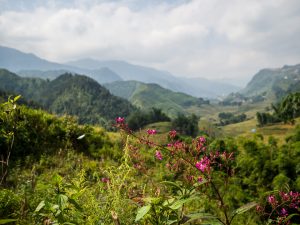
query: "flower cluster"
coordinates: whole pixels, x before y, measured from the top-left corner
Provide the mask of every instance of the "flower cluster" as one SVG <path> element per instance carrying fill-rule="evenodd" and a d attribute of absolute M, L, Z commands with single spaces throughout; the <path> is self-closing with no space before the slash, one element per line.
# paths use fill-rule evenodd
<path fill-rule="evenodd" d="M 148 135 L 153 135 L 157 134 L 157 131 L 154 129 L 148 129 L 147 131 Z"/>
<path fill-rule="evenodd" d="M 121 124 L 125 122 L 125 118 L 123 117 L 117 117 L 115 120 L 117 124 Z"/>
<path fill-rule="evenodd" d="M 158 160 L 162 160 L 163 158 L 161 152 L 157 150 L 155 154 L 155 156 Z"/>
<path fill-rule="evenodd" d="M 169 130 L 169 135 L 171 139 L 174 139 L 175 138 L 177 134 L 176 130 L 171 130 L 170 132 Z"/>
<path fill-rule="evenodd" d="M 210 170 L 210 159 L 208 157 L 204 156 L 201 160 L 196 163 L 195 165 L 197 169 L 204 173 L 205 172 L 209 172 Z"/>
<path fill-rule="evenodd" d="M 196 139 L 196 148 L 198 152 L 202 151 L 206 151 L 206 147 L 205 146 L 206 142 L 206 138 L 202 136 Z"/>
<path fill-rule="evenodd" d="M 300 204 L 300 193 L 291 191 L 289 192 L 280 192 L 276 194 L 269 195 L 266 200 L 266 203 L 264 207 L 260 205 L 259 206 L 258 205 L 256 209 L 262 216 L 262 217 L 270 219 L 275 223 L 280 224 L 288 224 L 297 222 L 297 225 L 299 221 L 300 223 L 300 214 L 298 208 L 299 210 Z"/>

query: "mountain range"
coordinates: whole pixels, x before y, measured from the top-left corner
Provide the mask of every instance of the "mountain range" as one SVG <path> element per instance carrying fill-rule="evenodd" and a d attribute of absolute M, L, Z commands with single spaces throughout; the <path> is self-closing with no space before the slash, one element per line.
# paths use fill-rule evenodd
<path fill-rule="evenodd" d="M 261 101 L 267 98 L 275 101 L 290 92 L 295 92 L 300 91 L 300 64 L 296 65 L 285 66 L 275 69 L 263 69 L 258 72 L 247 85 L 243 90 L 231 85 L 201 78 L 183 78 L 174 76 L 168 72 L 142 66 L 131 64 L 127 62 L 113 60 L 101 61 L 87 58 L 69 62 L 62 64 L 48 61 L 31 54 L 24 53 L 15 49 L 4 47 L 0 47 L 0 68 L 6 68 L 21 76 L 41 78 L 51 80 L 55 79 L 62 74 L 66 73 L 77 74 L 83 74 L 92 78 L 100 84 L 104 84 L 109 89 L 112 94 L 116 95 L 128 100 L 137 107 L 147 109 L 153 106 L 163 109 L 167 114 L 172 115 L 183 112 L 189 107 L 189 104 L 200 105 L 205 102 L 204 98 L 215 98 L 218 96 L 225 96 L 230 93 L 237 93 L 229 96 L 226 101 L 239 103 L 246 100 Z M 37 79 L 35 82 L 40 83 L 43 81 Z"/>
<path fill-rule="evenodd" d="M 52 62 L 48 61 L 30 53 L 25 53 L 15 49 L 6 47 L 0 46 L 0 68 L 4 68 L 23 76 L 29 76 L 53 79 L 58 76 L 57 71 L 61 71 L 87 75 L 99 82 L 100 84 L 123 80 L 134 80 L 146 83 L 155 83 L 163 87 L 177 92 L 181 92 L 198 97 L 215 98 L 221 95 L 225 95 L 239 90 L 240 88 L 233 85 L 221 82 L 213 81 L 202 78 L 185 78 L 177 77 L 168 72 L 142 66 L 130 64 L 124 61 L 110 60 L 106 61 L 102 61 L 91 59 L 81 59 L 76 61 L 68 62 L 64 64 Z"/>

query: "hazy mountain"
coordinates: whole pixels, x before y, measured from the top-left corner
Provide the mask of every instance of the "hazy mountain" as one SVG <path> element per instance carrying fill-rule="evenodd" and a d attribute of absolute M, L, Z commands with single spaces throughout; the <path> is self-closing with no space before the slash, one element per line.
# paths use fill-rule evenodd
<path fill-rule="evenodd" d="M 123 79 L 116 73 L 110 69 L 106 67 L 101 67 L 103 68 L 91 70 L 90 74 L 93 79 L 94 79 L 101 84 L 108 83 L 116 81 L 122 81 Z"/>
<path fill-rule="evenodd" d="M 84 69 L 72 66 L 56 63 L 45 60 L 38 57 L 33 54 L 27 54 L 12 48 L 2 47 L 0 45 L 0 68 L 4 68 L 14 72 L 22 76 L 31 77 L 39 77 L 45 79 L 53 79 L 64 73 L 69 72 L 73 73 L 84 74 L 91 77 L 100 83 L 112 82 L 118 80 L 122 80 L 119 75 L 107 68 L 98 67 L 97 69 Z"/>
<path fill-rule="evenodd" d="M 193 78 L 191 79 L 178 77 L 174 76 L 168 72 L 142 66 L 132 64 L 122 61 L 101 61 L 90 59 L 84 59 L 63 64 L 51 62 L 40 58 L 32 54 L 24 53 L 15 49 L 0 46 L 0 68 L 5 68 L 14 72 L 20 72 L 20 74 L 32 77 L 40 77 L 53 79 L 58 74 L 53 71 L 59 71 L 61 70 L 79 74 L 84 74 L 91 77 L 101 83 L 110 82 L 120 80 L 134 80 L 146 83 L 156 83 L 163 87 L 174 91 L 187 93 L 194 96 L 214 98 L 221 95 L 225 95 L 231 92 L 237 91 L 239 88 L 233 85 L 230 85 L 226 83 L 213 81 L 201 78 Z M 37 71 L 43 71 L 40 73 Z"/>
<path fill-rule="evenodd" d="M 22 70 L 15 72 L 19 75 L 23 77 L 34 77 L 39 78 L 48 79 L 52 80 L 65 73 L 71 72 L 66 70 L 61 69 L 59 70 L 49 70 L 45 71 L 39 70 Z"/>
<path fill-rule="evenodd" d="M 57 70 L 61 69 L 65 70 L 72 71 L 77 68 L 75 68 L 70 66 L 52 62 L 42 59 L 30 53 L 25 53 L 15 49 L 6 47 L 0 46 L 0 68 L 4 68 L 9 70 L 15 72 L 22 70 L 40 70 L 44 71 L 49 70 Z"/>
<path fill-rule="evenodd" d="M 200 89 L 202 94 L 201 96 L 204 97 L 212 97 L 225 96 L 229 94 L 230 93 L 239 91 L 241 88 L 237 86 L 225 83 L 218 81 L 214 81 L 203 78 L 189 78 L 185 79 L 181 79 L 181 83 L 183 84 L 180 91 L 187 93 L 194 96 L 199 96 Z"/>
<path fill-rule="evenodd" d="M 157 70 L 152 68 L 142 66 L 130 64 L 126 62 L 122 61 L 100 61 L 92 59 L 83 59 L 75 61 L 69 62 L 68 61 L 67 65 L 88 69 L 86 68 L 95 69 L 102 67 L 107 67 L 109 68 L 118 74 L 125 80 L 134 80 L 146 83 L 156 83 L 165 88 L 175 91 L 183 92 L 194 96 L 201 97 L 207 97 L 214 98 L 220 95 L 225 95 L 239 90 L 239 87 L 222 82 L 212 81 L 202 78 L 183 78 L 174 76 L 168 72 L 164 71 Z"/>
<path fill-rule="evenodd" d="M 106 120 L 113 119 L 119 116 L 127 116 L 135 109 L 127 100 L 111 95 L 108 90 L 89 77 L 79 75 L 65 74 L 62 75 L 52 81 L 48 81 L 38 78 L 23 78 L 15 74 L 1 68 L 0 73 L 0 90 L 12 93 L 20 94 L 28 100 L 31 100 L 36 102 L 51 112 L 59 114 L 67 114 L 74 115 L 79 117 L 80 122 L 85 123 L 102 123 Z"/>
<path fill-rule="evenodd" d="M 128 63 L 124 61 L 112 60 L 104 61 L 100 61 L 92 59 L 83 59 L 66 63 L 71 66 L 74 66 L 87 69 L 87 68 L 92 69 L 98 69 L 102 67 L 106 67 L 109 68 L 121 76 L 123 80 L 134 80 L 146 83 L 156 83 L 164 87 L 172 90 L 179 91 L 182 83 L 178 80 L 174 76 L 167 72 L 158 70 L 148 67 L 141 66 Z"/>
<path fill-rule="evenodd" d="M 246 96 L 254 96 L 259 95 L 280 97 L 286 94 L 291 91 L 300 91 L 299 87 L 300 77 L 300 64 L 296 65 L 290 66 L 283 66 L 282 68 L 272 69 L 263 69 L 258 72 L 247 85 L 240 93 Z"/>
<path fill-rule="evenodd" d="M 100 84 L 108 83 L 116 81 L 121 81 L 122 79 L 120 76 L 108 68 L 104 67 L 104 68 L 93 70 L 86 71 L 85 74 L 90 77 L 97 81 Z M 45 71 L 39 70 L 23 70 L 16 72 L 19 75 L 23 77 L 35 77 L 52 80 L 65 73 L 71 73 L 75 74 L 75 72 L 64 70 L 60 69 L 62 70 L 49 70 Z"/>
<path fill-rule="evenodd" d="M 193 97 L 184 93 L 174 92 L 170 90 L 163 88 L 156 84 L 148 84 L 136 81 L 118 81 L 104 85 L 109 89 L 112 94 L 128 99 L 132 104 L 143 109 L 149 109 L 153 107 L 163 109 L 161 110 L 170 116 L 175 116 L 179 113 L 184 113 L 185 109 L 193 105 L 199 106 L 202 104 L 206 104 L 209 102 L 199 98 Z"/>

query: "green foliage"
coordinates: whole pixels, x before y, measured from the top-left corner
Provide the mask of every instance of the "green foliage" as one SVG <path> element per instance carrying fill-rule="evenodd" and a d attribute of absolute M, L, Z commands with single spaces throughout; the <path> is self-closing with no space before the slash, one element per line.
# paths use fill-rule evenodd
<path fill-rule="evenodd" d="M 15 139 L 17 131 L 16 127 L 18 123 L 20 114 L 20 110 L 18 109 L 17 108 L 16 102 L 20 97 L 21 96 L 17 96 L 13 98 L 10 97 L 7 102 L 1 104 L 0 107 L 0 143 L 1 155 L 0 153 L 1 161 L 1 169 L 0 186 L 4 184 L 9 170 L 10 159 L 13 152 L 12 151 L 15 143 Z"/>
<path fill-rule="evenodd" d="M 300 116 L 300 92 L 295 92 L 297 93 L 292 93 L 284 97 L 281 102 L 280 102 L 276 105 L 278 106 L 272 105 L 272 107 L 274 111 L 273 115 L 272 115 L 268 113 L 261 113 L 257 112 L 256 116 L 259 124 L 259 126 L 263 126 L 267 124 L 270 124 L 283 121 L 285 123 L 290 123 L 294 124 L 296 118 Z"/>
<path fill-rule="evenodd" d="M 129 128 L 133 130 L 137 130 L 140 128 L 144 127 L 145 125 L 157 122 L 170 121 L 170 119 L 166 114 L 162 112 L 162 110 L 155 108 L 150 108 L 152 109 L 148 112 L 143 112 L 137 111 L 133 113 L 128 117 L 127 121 Z"/>
<path fill-rule="evenodd" d="M 53 195 L 48 195 L 46 199 L 41 201 L 34 211 L 34 216 L 36 220 L 45 223 L 58 224 L 56 225 L 63 224 L 79 224 L 84 222 L 83 217 L 82 209 L 77 201 L 84 192 L 84 188 L 80 186 L 77 186 L 73 183 L 68 184 L 68 183 L 63 182 L 63 178 L 59 175 L 55 175 L 52 180 L 54 184 L 55 188 Z"/>
<path fill-rule="evenodd" d="M 174 194 L 171 196 L 162 196 L 151 198 L 145 199 L 146 205 L 138 209 L 135 221 L 137 222 L 141 220 L 144 222 L 141 224 L 158 224 L 156 225 L 165 224 L 188 224 L 194 221 L 205 221 L 206 223 L 213 222 L 218 222 L 217 218 L 209 213 L 199 212 L 195 212 L 187 214 L 185 212 L 185 208 L 190 204 L 196 201 L 199 201 L 200 197 L 196 189 L 201 185 L 197 184 L 189 188 L 185 188 L 180 184 L 173 182 L 168 181 L 162 183 L 172 188 Z M 208 182 L 202 182 L 201 186 L 203 185 Z"/>
<path fill-rule="evenodd" d="M 230 124 L 242 122 L 246 120 L 247 118 L 246 114 L 242 113 L 244 114 L 235 115 L 232 113 L 228 113 L 223 112 L 219 113 L 220 125 L 222 126 Z"/>
<path fill-rule="evenodd" d="M 10 146 L 11 154 L 9 171 L 5 188 L 0 188 L 0 224 L 8 223 L 17 220 L 16 224 L 37 224 L 51 222 L 55 224 L 146 224 L 260 224 L 261 222 L 255 212 L 251 211 L 260 197 L 264 197 L 266 192 L 287 187 L 297 191 L 300 187 L 300 150 L 300 127 L 295 127 L 295 133 L 286 139 L 286 143 L 281 146 L 275 138 L 271 137 L 266 142 L 261 135 L 256 135 L 251 138 L 236 139 L 236 138 L 217 139 L 206 137 L 207 147 L 193 151 L 199 140 L 189 137 L 177 138 L 171 143 L 182 147 L 180 151 L 169 155 L 162 151 L 162 160 L 156 160 L 154 152 L 160 149 L 154 143 L 158 136 L 144 134 L 151 142 L 139 141 L 127 137 L 124 147 L 118 134 L 106 132 L 103 128 L 79 125 L 75 119 L 69 116 L 59 117 L 48 114 L 41 110 L 36 110 L 14 104 L 17 98 L 11 98 L 8 102 L 1 106 L 0 137 L 1 150 Z M 174 127 L 180 134 L 197 134 L 198 117 L 179 115 Z M 194 168 L 195 162 L 199 162 L 202 154 L 206 154 L 214 162 L 207 178 L 200 171 Z M 160 109 L 154 109 L 148 116 L 158 120 L 165 116 Z M 189 166 L 184 166 L 184 161 L 178 160 L 177 155 L 183 156 L 190 153 Z M 171 141 L 170 137 L 160 140 L 165 147 Z M 13 131 L 13 146 L 11 139 L 6 135 Z M 146 147 L 143 143 L 150 143 Z"/>
<path fill-rule="evenodd" d="M 180 114 L 173 120 L 172 121 L 172 128 L 179 132 L 180 134 L 194 137 L 197 136 L 198 132 L 199 132 L 198 123 L 199 118 L 198 117 L 194 115 L 188 116 L 182 115 L 184 114 Z"/>
<path fill-rule="evenodd" d="M 15 218 L 20 214 L 21 206 L 20 202 L 21 200 L 20 196 L 17 195 L 12 191 L 8 189 L 1 189 L 0 192 L 0 218 Z M 1 225 L 1 221 L 0 223 Z"/>
<path fill-rule="evenodd" d="M 281 120 L 286 123 L 288 122 L 293 123 L 295 118 L 300 116 L 300 93 L 298 92 L 294 93 L 292 93 L 283 98 L 283 100 L 279 103 L 278 108 L 278 110 L 276 110 L 276 113 Z"/>

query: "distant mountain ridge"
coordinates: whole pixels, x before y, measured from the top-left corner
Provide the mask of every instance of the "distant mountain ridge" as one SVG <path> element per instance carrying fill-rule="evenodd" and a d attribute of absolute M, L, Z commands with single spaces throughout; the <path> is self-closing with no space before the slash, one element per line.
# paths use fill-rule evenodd
<path fill-rule="evenodd" d="M 157 84 L 149 83 L 144 83 L 136 81 L 116 81 L 116 82 L 104 84 L 105 87 L 114 95 L 128 99 L 132 104 L 142 109 L 150 109 L 153 107 L 161 109 L 165 113 L 171 117 L 186 113 L 186 109 L 192 106 L 199 106 L 205 104 L 209 104 L 209 102 L 201 98 L 197 98 L 186 94 L 169 90 L 162 87 Z"/>
<path fill-rule="evenodd" d="M 162 71 L 148 67 L 135 65 L 122 61 L 113 60 L 107 61 L 101 61 L 90 59 L 84 59 L 62 64 L 48 61 L 40 58 L 32 54 L 24 53 L 15 49 L 0 46 L 0 68 L 5 68 L 18 74 L 20 70 L 20 75 L 45 77 L 44 76 L 49 76 L 52 80 L 57 74 L 54 72 L 48 72 L 53 71 L 64 70 L 72 73 L 83 74 L 91 77 L 101 84 L 121 80 L 134 80 L 146 83 L 156 83 L 165 88 L 167 88 L 173 91 L 186 93 L 198 97 L 216 98 L 217 96 L 229 94 L 227 93 L 238 91 L 239 87 L 221 82 L 211 81 L 206 79 L 200 78 L 193 79 L 176 77 L 168 72 Z M 29 75 L 30 71 L 35 71 L 33 75 Z M 40 74 L 36 72 L 41 70 Z"/>
<path fill-rule="evenodd" d="M 300 91 L 300 84 L 299 86 L 300 78 L 300 64 L 296 64 L 298 65 L 284 66 L 282 68 L 272 69 L 263 69 L 258 72 L 247 85 L 244 89 L 239 92 L 248 97 L 260 95 L 268 96 L 272 96 L 279 97 L 290 91 Z"/>
<path fill-rule="evenodd" d="M 28 100 L 36 102 L 52 113 L 73 115 L 78 117 L 81 123 L 90 123 L 105 124 L 107 120 L 112 120 L 119 116 L 127 116 L 135 109 L 127 100 L 111 95 L 109 91 L 91 78 L 82 75 L 64 74 L 51 81 L 47 81 L 40 78 L 23 78 L 2 68 L 0 71 L 0 90 L 13 93 L 20 94 Z"/>
<path fill-rule="evenodd" d="M 122 78 L 108 68 L 86 69 L 68 65 L 52 62 L 42 59 L 30 53 L 24 53 L 18 50 L 11 48 L 0 46 L 0 68 L 4 68 L 8 70 L 18 74 L 22 76 L 31 77 L 38 77 L 46 79 L 54 79 L 60 75 L 67 72 L 73 73 L 82 74 L 89 76 L 96 80 L 100 84 L 108 82 L 112 82 L 118 80 L 122 80 Z"/>
<path fill-rule="evenodd" d="M 171 90 L 177 92 L 182 92 L 197 97 L 216 98 L 217 96 L 224 95 L 241 90 L 237 86 L 218 81 L 213 81 L 203 78 L 183 78 L 174 76 L 168 72 L 155 69 L 148 67 L 130 64 L 126 62 L 122 61 L 100 61 L 92 59 L 86 58 L 87 59 L 76 60 L 78 61 L 67 62 L 66 64 L 70 66 L 74 66 L 87 69 L 88 68 L 95 69 L 101 67 L 107 67 L 109 68 L 118 74 L 125 80 L 134 80 L 146 83 L 154 83 L 158 84 L 163 87 Z"/>

